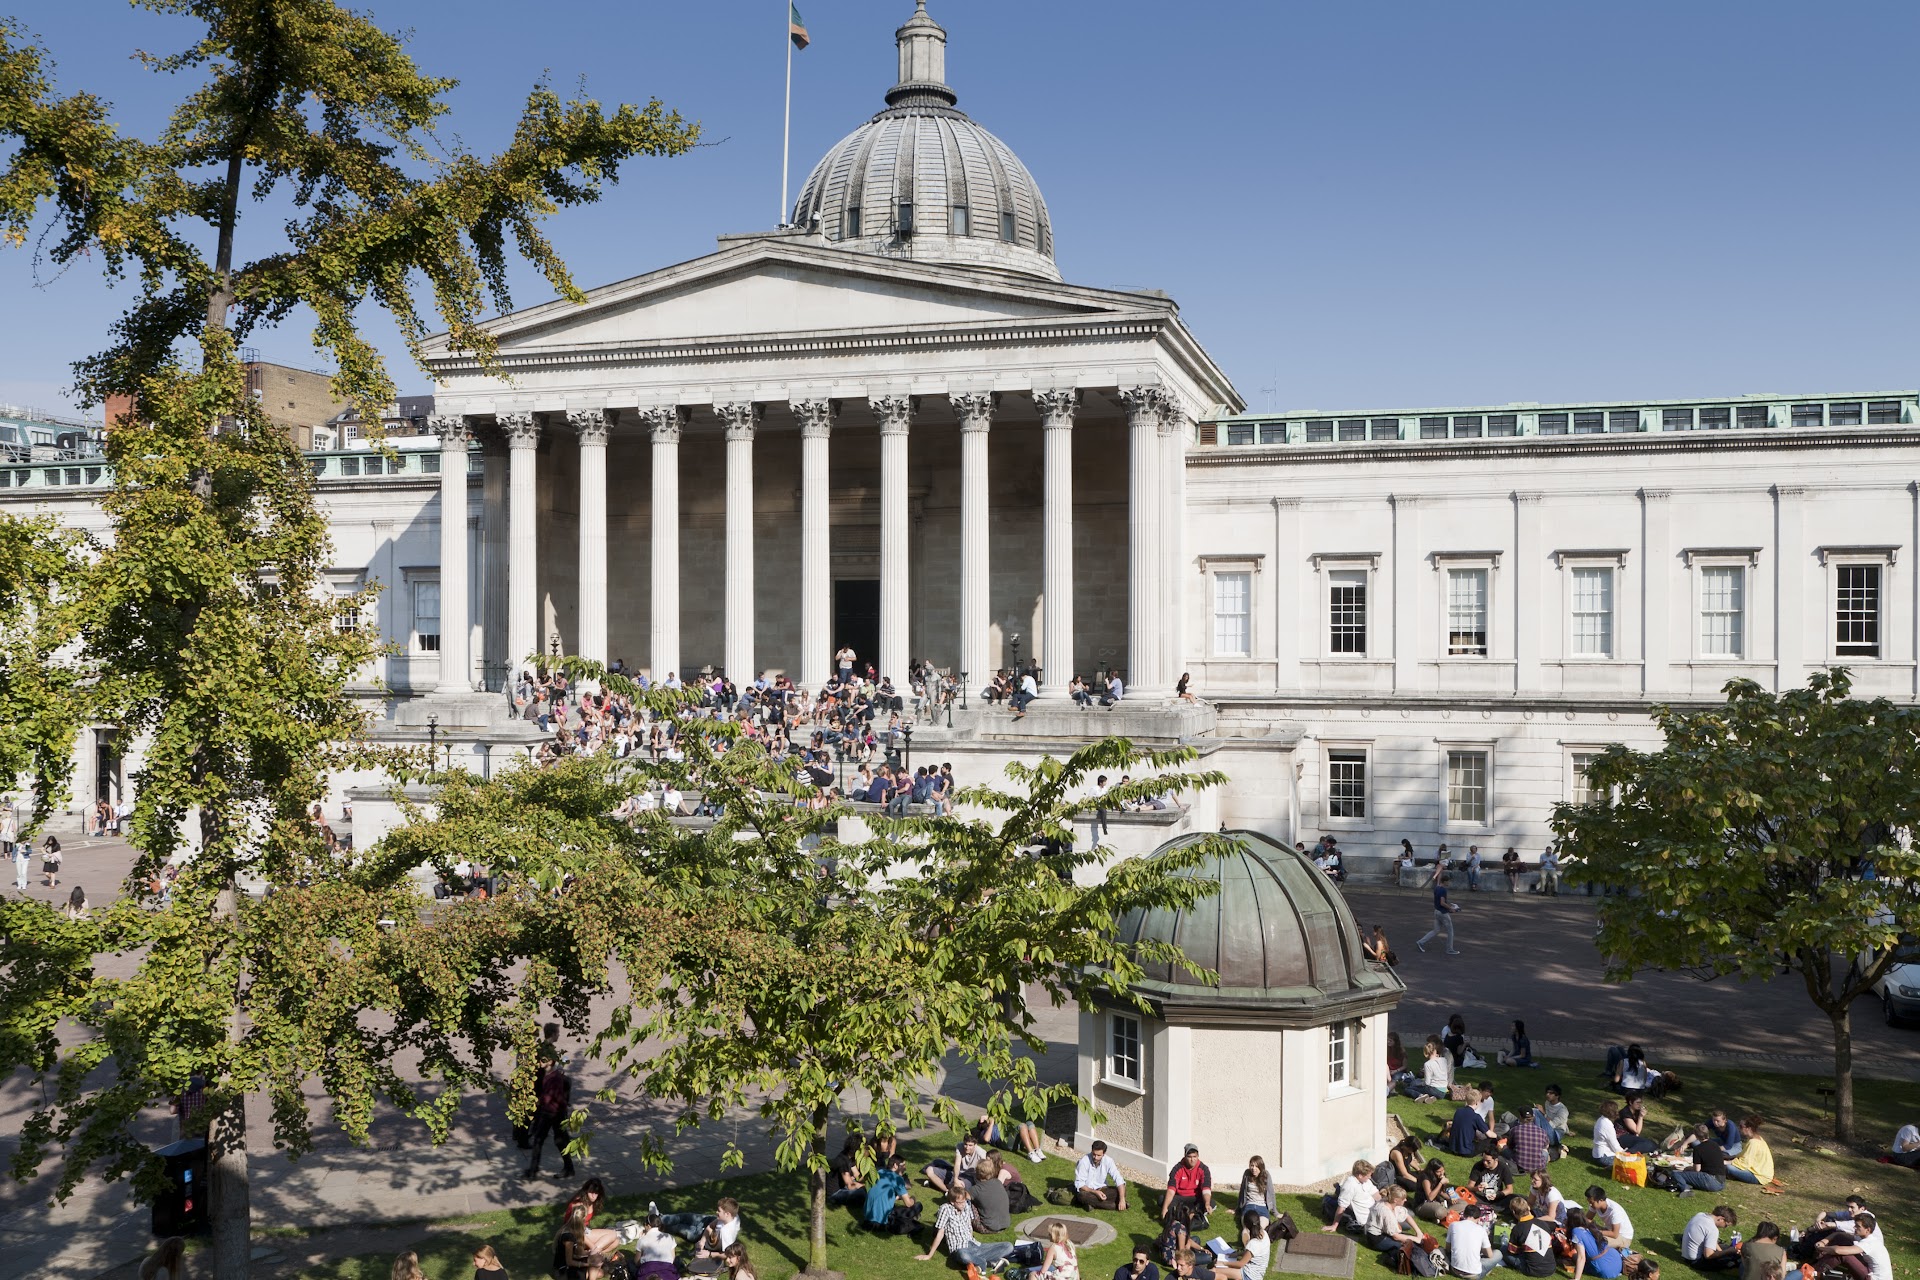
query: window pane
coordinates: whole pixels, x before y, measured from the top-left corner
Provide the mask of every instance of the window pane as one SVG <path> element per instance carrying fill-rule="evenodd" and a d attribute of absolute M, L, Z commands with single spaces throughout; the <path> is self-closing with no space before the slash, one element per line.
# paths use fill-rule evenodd
<path fill-rule="evenodd" d="M 1824 405 L 1816 403 L 1811 404 L 1796 404 L 1792 406 L 1791 422 L 1794 427 L 1819 427 L 1824 425 Z"/>
<path fill-rule="evenodd" d="M 1575 656 L 1608 657 L 1613 656 L 1613 570 L 1609 568 L 1575 568 L 1572 580 L 1572 652 Z"/>
<path fill-rule="evenodd" d="M 1400 438 L 1400 424 L 1398 419 L 1392 418 L 1374 419 L 1370 421 L 1370 438 L 1375 441 L 1384 440 L 1396 440 Z"/>
<path fill-rule="evenodd" d="M 1538 431 L 1540 435 L 1567 435 L 1569 415 L 1565 413 L 1544 413 L 1539 415 L 1538 424 Z"/>
<path fill-rule="evenodd" d="M 1573 434 L 1599 434 L 1605 432 L 1605 414 L 1600 411 L 1587 411 L 1572 414 Z"/>
<path fill-rule="evenodd" d="M 843 238 L 852 239 L 861 237 L 861 208 L 857 206 L 850 206 L 845 210 L 844 217 Z"/>
<path fill-rule="evenodd" d="M 1880 653 L 1878 630 L 1880 610 L 1880 565 L 1840 565 L 1836 575 L 1836 654 L 1840 656 L 1878 657 Z"/>
<path fill-rule="evenodd" d="M 1016 226 L 1015 215 L 1010 211 L 1001 213 L 1001 239 L 1005 242 L 1012 243 L 1016 237 Z"/>
<path fill-rule="evenodd" d="M 1137 1084 L 1141 1081 L 1141 1059 L 1140 1026 L 1138 1019 L 1116 1014 L 1110 1016 L 1110 1052 L 1109 1075 Z"/>
<path fill-rule="evenodd" d="M 1701 429 L 1706 430 L 1731 429 L 1731 409 L 1724 407 L 1703 408 L 1699 412 Z"/>
<path fill-rule="evenodd" d="M 1364 441 L 1367 437 L 1367 424 L 1365 419 L 1350 419 L 1338 421 L 1338 438 L 1342 441 Z"/>
<path fill-rule="evenodd" d="M 1325 443 L 1334 441 L 1335 424 L 1332 420 L 1325 421 L 1307 422 L 1305 429 L 1305 438 L 1308 443 Z"/>
<path fill-rule="evenodd" d="M 1254 444 L 1254 435 L 1255 429 L 1252 424 L 1235 424 L 1229 423 L 1227 430 L 1227 442 L 1230 446 Z"/>
<path fill-rule="evenodd" d="M 1743 655 L 1743 626 L 1744 568 L 1737 566 L 1710 566 L 1702 569 L 1700 583 L 1701 652 L 1705 656 L 1738 657 Z"/>
<path fill-rule="evenodd" d="M 1599 794 L 1592 788 L 1586 773 L 1597 757 L 1597 752 L 1577 752 L 1572 754 L 1572 786 L 1569 801 L 1574 804 L 1587 804 L 1593 802 Z"/>
<path fill-rule="evenodd" d="M 1422 417 L 1419 423 L 1420 439 L 1445 439 L 1448 435 L 1448 420 L 1444 417 Z"/>
<path fill-rule="evenodd" d="M 1769 424 L 1769 415 L 1767 406 L 1742 406 L 1738 408 L 1737 420 L 1739 428 L 1766 428 Z"/>
<path fill-rule="evenodd" d="M 1828 425 L 1836 426 L 1847 425 L 1860 425 L 1862 421 L 1862 405 L 1858 402 L 1838 403 L 1828 406 Z"/>
<path fill-rule="evenodd" d="M 1286 424 L 1282 422 L 1259 423 L 1258 436 L 1258 442 L 1263 445 L 1285 444 L 1287 441 Z"/>
<path fill-rule="evenodd" d="M 1452 434 L 1454 438 L 1480 438 L 1483 434 L 1483 418 L 1479 416 L 1455 416 L 1452 420 Z"/>
<path fill-rule="evenodd" d="M 966 236 L 970 234 L 969 223 L 969 210 L 967 206 L 953 206 L 951 212 L 951 231 L 954 236 Z"/>
<path fill-rule="evenodd" d="M 1364 655 L 1367 650 L 1367 572 L 1362 571 L 1337 571 L 1329 574 L 1329 590 L 1330 652 L 1335 654 Z"/>
<path fill-rule="evenodd" d="M 1513 437 L 1518 435 L 1518 418 L 1516 414 L 1499 414 L 1487 416 L 1487 436 L 1492 437 Z"/>
<path fill-rule="evenodd" d="M 1449 751 L 1448 756 L 1448 821 L 1485 825 L 1487 809 L 1487 753 L 1478 751 Z"/>
<path fill-rule="evenodd" d="M 1247 656 L 1250 652 L 1251 601 L 1250 597 L 1251 575 L 1247 573 L 1221 573 L 1214 576 L 1214 654 L 1222 656 Z"/>
<path fill-rule="evenodd" d="M 1349 1069 L 1348 1048 L 1348 1031 L 1345 1024 L 1335 1024 L 1329 1028 L 1329 1056 L 1328 1081 L 1330 1085 L 1347 1084 Z"/>
<path fill-rule="evenodd" d="M 1900 404 L 1896 401 L 1885 401 L 1881 402 L 1871 402 L 1868 407 L 1868 423 L 1875 425 L 1888 425 L 1899 424 L 1901 420 Z"/>
<path fill-rule="evenodd" d="M 1488 571 L 1484 569 L 1457 569 L 1448 571 L 1448 653 L 1452 655 L 1485 656 L 1488 652 L 1487 629 L 1488 607 Z"/>
<path fill-rule="evenodd" d="M 1608 431 L 1614 433 L 1639 432 L 1640 415 L 1638 409 L 1608 411 Z"/>
<path fill-rule="evenodd" d="M 1662 428 L 1666 431 L 1679 431 L 1692 430 L 1694 425 L 1694 410 L 1690 408 L 1667 408 L 1662 410 Z"/>
<path fill-rule="evenodd" d="M 1328 755 L 1328 778 L 1327 782 L 1328 816 L 1332 818 L 1363 819 L 1367 816 L 1366 807 L 1367 787 L 1366 783 L 1367 755 L 1364 751 L 1330 751 Z"/>

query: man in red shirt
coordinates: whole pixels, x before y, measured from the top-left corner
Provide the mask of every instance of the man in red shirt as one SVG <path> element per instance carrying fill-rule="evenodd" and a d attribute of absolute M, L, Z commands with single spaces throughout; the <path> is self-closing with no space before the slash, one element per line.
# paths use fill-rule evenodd
<path fill-rule="evenodd" d="M 1190 1222 L 1200 1222 L 1212 1213 L 1211 1193 L 1212 1183 L 1210 1170 L 1200 1159 L 1198 1146 L 1190 1143 L 1185 1146 L 1183 1159 L 1170 1170 L 1161 1212 L 1162 1222 L 1169 1221 L 1171 1212 L 1183 1211 Z"/>

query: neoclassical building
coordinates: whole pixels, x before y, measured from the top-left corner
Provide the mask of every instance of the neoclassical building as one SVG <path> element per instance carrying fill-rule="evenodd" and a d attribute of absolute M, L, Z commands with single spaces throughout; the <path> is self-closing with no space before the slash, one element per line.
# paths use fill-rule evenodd
<path fill-rule="evenodd" d="M 513 665 L 556 647 L 654 674 L 782 672 L 816 688 L 842 645 L 899 681 L 915 657 L 964 674 L 972 695 L 995 667 L 1037 664 L 1047 700 L 1017 725 L 977 701 L 914 741 L 971 777 L 1108 732 L 1193 745 L 1232 780 L 1187 811 L 1129 828 L 1130 851 L 1225 822 L 1290 842 L 1330 832 L 1362 860 L 1413 842 L 1538 852 L 1553 802 L 1581 795 L 1583 761 L 1609 743 L 1653 744 L 1652 705 L 1711 702 L 1734 676 L 1788 688 L 1826 664 L 1850 665 L 1861 691 L 1912 700 L 1920 690 L 1920 397 L 1912 390 L 1708 396 L 1687 400 L 1252 413 L 1166 293 L 1066 284 L 1054 264 L 1054 229 L 1039 185 L 1008 146 L 964 113 L 945 73 L 946 34 L 921 7 L 896 31 L 897 73 L 879 112 L 832 147 L 807 177 L 785 227 L 721 239 L 715 253 L 497 319 L 498 375 L 440 343 L 426 351 L 436 384 L 431 430 L 386 457 L 359 444 L 309 455 L 334 533 L 338 587 L 385 586 L 365 624 L 396 647 L 364 684 L 401 736 L 435 721 L 441 742 L 480 763 Z M 111 477 L 93 464 L 0 466 L 0 504 L 104 527 L 93 495 Z M 1123 671 L 1130 693 L 1118 709 L 1080 712 L 1063 698 L 1068 675 Z M 110 726 L 84 744 L 79 804 L 125 780 Z M 1184 671 L 1199 702 L 1170 698 Z"/>

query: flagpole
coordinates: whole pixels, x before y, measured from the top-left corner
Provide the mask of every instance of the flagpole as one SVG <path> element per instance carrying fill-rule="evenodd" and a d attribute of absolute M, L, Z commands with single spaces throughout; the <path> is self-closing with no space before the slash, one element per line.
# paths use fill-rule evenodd
<path fill-rule="evenodd" d="M 786 70 L 785 119 L 783 127 L 782 188 L 780 211 L 777 225 L 785 227 L 788 215 L 789 166 L 791 118 L 791 96 L 793 53 L 794 47 L 790 29 L 791 17 L 791 0 L 783 0 L 783 5 L 788 8 L 788 13 L 783 16 L 783 29 L 786 35 Z"/>

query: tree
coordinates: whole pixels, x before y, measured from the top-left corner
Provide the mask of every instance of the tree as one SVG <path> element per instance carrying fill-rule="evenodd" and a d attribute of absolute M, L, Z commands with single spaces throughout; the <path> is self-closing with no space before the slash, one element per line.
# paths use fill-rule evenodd
<path fill-rule="evenodd" d="M 1889 969 L 1899 935 L 1920 932 L 1920 857 L 1909 837 L 1920 825 L 1920 708 L 1851 697 L 1848 672 L 1835 669 L 1812 676 L 1807 687 L 1776 695 L 1745 679 L 1728 683 L 1724 707 L 1698 711 L 1655 708 L 1666 745 L 1652 754 L 1611 746 L 1587 770 L 1592 803 L 1557 806 L 1553 824 L 1570 855 L 1569 881 L 1628 889 L 1601 902 L 1599 943 L 1612 981 L 1628 981 L 1641 969 L 1677 970 L 1709 980 L 1729 976 L 1758 981 L 1796 972 L 1832 1028 L 1836 1090 L 1835 1137 L 1850 1142 L 1853 1128 L 1851 1005 Z"/>
<path fill-rule="evenodd" d="M 64 792 L 67 767 L 49 724 L 107 720 L 146 744 L 131 837 L 141 855 L 127 897 L 96 921 L 66 922 L 28 901 L 0 905 L 0 1070 L 22 1066 L 58 1087 L 26 1127 L 14 1173 L 28 1177 L 55 1148 L 64 1156 L 59 1195 L 90 1173 L 153 1182 L 154 1164 L 127 1127 L 141 1110 L 204 1081 L 210 1125 L 214 1273 L 243 1278 L 249 1265 L 245 1097 L 268 1094 L 276 1140 L 295 1156 L 312 1146 L 302 1085 L 317 1077 L 346 1133 L 360 1137 L 378 1100 L 424 1120 L 437 1137 L 464 1089 L 490 1084 L 487 1053 L 499 1033 L 473 985 L 513 1007 L 499 949 L 539 935 L 482 936 L 459 911 L 429 917 L 403 868 L 330 858 L 305 816 L 327 769 L 360 737 L 364 715 L 345 687 L 377 647 L 347 623 L 366 596 L 340 597 L 326 580 L 327 538 L 304 461 L 245 394 L 236 342 L 303 309 L 314 318 L 313 341 L 337 362 L 334 391 L 375 421 L 394 384 L 355 322 L 363 303 L 383 307 L 416 343 L 426 326 L 412 292 L 422 281 L 453 344 L 489 363 L 493 348 L 477 320 L 488 302 L 505 309 L 508 241 L 567 298 L 581 297 L 538 227 L 558 207 L 594 201 L 631 158 L 682 153 L 697 131 L 656 102 L 612 111 L 535 86 L 510 145 L 492 158 L 470 154 L 433 132 L 452 81 L 421 75 L 397 38 L 328 0 L 144 0 L 144 8 L 195 21 L 206 35 L 175 56 L 145 58 L 153 70 L 198 78 L 154 139 L 121 134 L 96 95 L 53 91 L 44 52 L 0 21 L 0 239 L 21 246 L 45 210 L 53 263 L 90 257 L 139 288 L 108 349 L 76 367 L 82 396 L 131 395 L 134 410 L 109 430 L 111 541 L 64 555 L 41 533 L 9 524 L 4 543 L 40 549 L 6 584 L 2 617 L 40 616 L 72 641 L 50 648 L 46 636 L 7 649 L 8 674 L 47 694 L 40 722 L 12 721 L 0 737 L 30 768 L 42 813 Z M 278 201 L 251 241 L 259 255 L 241 255 L 242 209 Z M 413 1050 L 434 1090 L 420 1092 L 393 1069 L 394 1055 Z M 96 953 L 137 957 L 132 977 L 104 977 Z M 184 850 L 170 894 L 143 891 Z M 257 904 L 238 891 L 243 875 L 280 891 Z"/>

